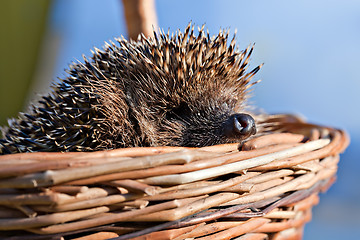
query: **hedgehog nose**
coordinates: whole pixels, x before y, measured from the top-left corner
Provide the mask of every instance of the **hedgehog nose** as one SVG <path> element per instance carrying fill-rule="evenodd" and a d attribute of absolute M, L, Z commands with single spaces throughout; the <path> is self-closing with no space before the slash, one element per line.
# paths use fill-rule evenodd
<path fill-rule="evenodd" d="M 242 113 L 240 114 L 234 114 L 232 115 L 226 120 L 224 128 L 224 133 L 226 137 L 235 138 L 237 138 L 241 140 L 245 139 L 251 136 L 252 135 L 256 134 L 256 128 L 255 121 L 252 116 Z"/>

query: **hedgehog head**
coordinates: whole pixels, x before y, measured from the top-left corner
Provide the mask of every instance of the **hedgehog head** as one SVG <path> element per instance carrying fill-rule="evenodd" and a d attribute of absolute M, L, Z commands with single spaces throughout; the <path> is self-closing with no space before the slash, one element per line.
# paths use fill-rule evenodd
<path fill-rule="evenodd" d="M 122 135 L 121 141 L 124 141 L 123 128 L 130 129 L 140 137 L 135 145 L 148 146 L 168 145 L 175 146 L 203 146 L 240 141 L 256 133 L 255 121 L 245 107 L 249 89 L 255 83 L 250 83 L 251 78 L 260 69 L 261 65 L 247 73 L 247 67 L 253 47 L 249 47 L 243 51 L 238 51 L 235 47 L 235 37 L 228 41 L 229 32 L 221 31 L 217 36 L 211 37 L 201 28 L 196 36 L 193 26 L 189 25 L 183 33 L 179 31 L 173 36 L 161 32 L 150 39 L 140 35 L 138 40 L 129 42 L 124 39 L 116 39 L 118 44 L 108 44 L 104 51 L 96 50 L 92 62 L 97 64 L 94 73 L 99 78 L 106 79 L 102 83 L 102 109 L 107 119 L 110 132 L 114 135 Z M 126 119 L 131 119 L 125 126 L 123 116 L 112 112 L 116 105 L 127 106 L 125 110 L 128 115 Z M 108 59 L 107 66 L 115 69 L 106 77 L 104 76 L 110 72 L 98 70 L 107 68 L 101 63 L 104 58 Z"/>

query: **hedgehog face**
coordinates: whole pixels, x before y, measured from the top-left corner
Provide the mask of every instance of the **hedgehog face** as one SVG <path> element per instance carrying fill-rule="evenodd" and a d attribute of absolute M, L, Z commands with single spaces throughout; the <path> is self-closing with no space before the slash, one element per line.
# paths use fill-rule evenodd
<path fill-rule="evenodd" d="M 214 116 L 210 116 L 211 120 L 205 118 L 197 119 L 194 121 L 189 121 L 186 125 L 184 132 L 183 131 L 182 142 L 178 145 L 193 147 L 199 147 L 234 142 L 240 142 L 248 138 L 252 135 L 256 133 L 255 121 L 250 115 L 246 114 L 233 114 L 228 117 L 222 116 L 218 119 Z"/>
<path fill-rule="evenodd" d="M 233 109 L 215 107 L 217 108 L 209 108 L 199 107 L 195 109 L 192 109 L 184 103 L 179 108 L 175 109 L 167 114 L 165 121 L 161 122 L 166 126 L 164 132 L 169 133 L 169 129 L 173 130 L 173 135 L 169 136 L 165 134 L 166 138 L 170 137 L 171 139 L 172 145 L 176 145 L 192 147 L 199 147 L 232 142 L 239 142 L 248 138 L 256 133 L 256 127 L 254 118 L 248 114 L 244 113 L 233 113 Z M 168 138 L 166 141 L 169 142 Z"/>

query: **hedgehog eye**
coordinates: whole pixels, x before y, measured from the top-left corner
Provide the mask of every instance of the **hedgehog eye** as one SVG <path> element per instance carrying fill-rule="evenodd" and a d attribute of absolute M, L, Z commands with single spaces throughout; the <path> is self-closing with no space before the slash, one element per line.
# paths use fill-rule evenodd
<path fill-rule="evenodd" d="M 251 136 L 252 135 L 256 134 L 256 128 L 255 121 L 252 116 L 243 113 L 241 114 L 234 114 L 229 117 L 224 123 L 223 128 L 223 132 L 226 137 L 232 138 L 236 138 L 242 140 L 247 138 Z"/>
<path fill-rule="evenodd" d="M 178 107 L 171 109 L 172 110 L 167 113 L 167 118 L 170 118 L 183 119 L 188 117 L 191 111 L 189 107 L 186 103 L 180 103 Z"/>

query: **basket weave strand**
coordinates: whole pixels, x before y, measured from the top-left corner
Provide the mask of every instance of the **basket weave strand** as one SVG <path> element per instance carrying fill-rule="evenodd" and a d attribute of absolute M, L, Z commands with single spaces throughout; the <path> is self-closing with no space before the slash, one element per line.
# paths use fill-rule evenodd
<path fill-rule="evenodd" d="M 200 148 L 166 147 L 120 149 L 89 153 L 28 153 L 0 156 L 0 237 L 12 236 L 12 239 L 41 239 L 45 237 L 55 239 L 65 237 L 69 239 L 104 239 L 114 237 L 119 239 L 301 239 L 304 224 L 311 219 L 311 207 L 319 202 L 318 193 L 325 190 L 334 182 L 340 153 L 345 150 L 349 142 L 347 134 L 340 130 L 309 124 L 290 116 L 272 116 L 277 127 L 277 133 L 270 133 L 250 140 L 242 144 L 242 151 L 238 151 L 238 144 L 229 144 Z"/>

